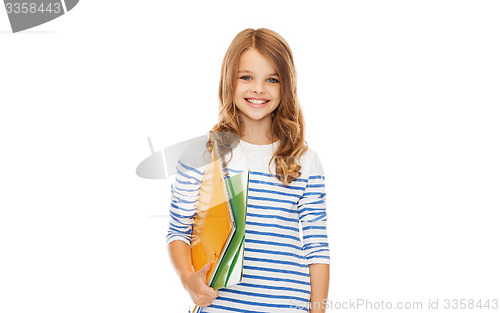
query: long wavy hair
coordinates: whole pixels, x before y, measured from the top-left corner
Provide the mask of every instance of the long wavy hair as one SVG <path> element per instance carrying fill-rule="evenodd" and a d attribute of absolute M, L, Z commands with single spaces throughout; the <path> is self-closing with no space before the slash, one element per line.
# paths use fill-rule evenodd
<path fill-rule="evenodd" d="M 238 33 L 230 45 L 223 59 L 219 89 L 219 110 L 218 123 L 211 129 L 207 147 L 212 151 L 214 139 L 222 156 L 230 152 L 232 158 L 232 150 L 237 144 L 236 140 L 241 137 L 244 132 L 244 126 L 240 111 L 233 102 L 233 96 L 236 84 L 240 56 L 246 49 L 253 48 L 264 56 L 277 70 L 280 80 L 281 101 L 276 109 L 272 113 L 271 134 L 280 141 L 268 165 L 269 169 L 274 159 L 276 176 L 286 186 L 301 175 L 299 159 L 307 149 L 307 143 L 305 139 L 305 128 L 302 110 L 297 95 L 297 77 L 292 52 L 287 42 L 277 33 L 271 30 L 263 28 L 255 29 L 249 28 Z"/>

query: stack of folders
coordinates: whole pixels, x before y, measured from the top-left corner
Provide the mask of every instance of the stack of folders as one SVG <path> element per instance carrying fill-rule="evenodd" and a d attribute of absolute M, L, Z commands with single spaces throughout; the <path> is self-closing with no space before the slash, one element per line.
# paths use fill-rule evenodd
<path fill-rule="evenodd" d="M 193 267 L 196 272 L 204 267 L 210 261 L 212 265 L 207 276 L 207 284 L 216 290 L 239 283 L 242 279 L 244 246 L 249 174 L 247 169 L 231 177 L 223 176 L 226 170 L 215 145 L 211 152 L 212 162 L 207 165 L 201 183 L 191 240 L 191 251 Z M 199 308 L 195 307 L 192 313 L 199 312 Z"/>

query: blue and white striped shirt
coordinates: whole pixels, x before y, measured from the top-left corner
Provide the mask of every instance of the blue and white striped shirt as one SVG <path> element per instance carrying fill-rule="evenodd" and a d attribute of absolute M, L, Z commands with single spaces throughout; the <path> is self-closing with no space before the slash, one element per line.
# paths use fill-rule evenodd
<path fill-rule="evenodd" d="M 240 144 L 233 152 L 233 157 L 228 165 L 229 176 L 233 176 L 245 168 L 249 168 L 249 184 L 242 281 L 236 285 L 219 289 L 219 295 L 210 306 L 202 308 L 201 312 L 249 312 L 254 313 L 273 312 L 308 312 L 308 304 L 310 297 L 310 286 L 309 265 L 315 263 L 329 264 L 330 258 L 326 226 L 327 222 L 325 183 L 324 171 L 316 152 L 309 148 L 300 158 L 301 176 L 286 186 L 270 174 L 268 166 L 276 143 L 268 145 L 255 145 L 240 140 Z M 178 174 L 172 185 L 172 193 L 169 230 L 167 236 L 167 244 L 178 239 L 190 245 L 192 225 L 196 211 L 197 198 L 204 171 L 203 167 L 194 168 L 179 160 L 178 167 Z M 270 171 L 275 174 L 273 161 Z"/>

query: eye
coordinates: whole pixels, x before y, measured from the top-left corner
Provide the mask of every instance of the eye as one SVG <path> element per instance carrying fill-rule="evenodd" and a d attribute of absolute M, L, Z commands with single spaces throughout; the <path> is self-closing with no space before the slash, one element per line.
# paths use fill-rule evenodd
<path fill-rule="evenodd" d="M 239 78 L 245 80 L 250 80 L 251 78 L 252 77 L 245 75 L 247 76 L 243 76 Z"/>
<path fill-rule="evenodd" d="M 280 82 L 276 79 L 274 78 L 270 78 L 269 77 L 268 82 L 273 83 L 277 83 Z"/>

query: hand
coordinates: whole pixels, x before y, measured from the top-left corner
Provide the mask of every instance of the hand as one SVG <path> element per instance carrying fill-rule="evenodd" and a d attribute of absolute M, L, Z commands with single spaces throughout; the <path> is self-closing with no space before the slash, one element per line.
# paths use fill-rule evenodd
<path fill-rule="evenodd" d="M 185 288 L 188 292 L 195 305 L 200 307 L 205 306 L 209 306 L 216 297 L 218 297 L 218 292 L 212 288 L 207 285 L 206 281 L 207 275 L 211 267 L 211 263 L 207 263 L 203 268 L 196 272 L 191 272 L 187 274 L 183 280 L 183 284 Z"/>

